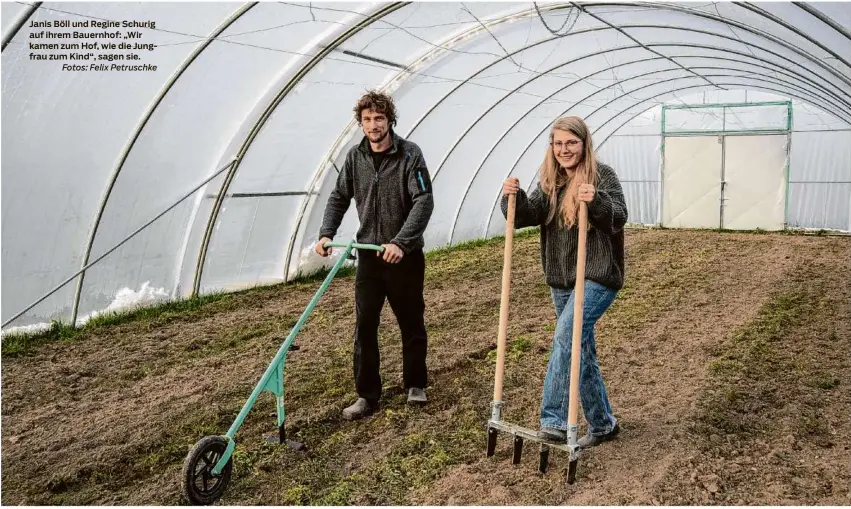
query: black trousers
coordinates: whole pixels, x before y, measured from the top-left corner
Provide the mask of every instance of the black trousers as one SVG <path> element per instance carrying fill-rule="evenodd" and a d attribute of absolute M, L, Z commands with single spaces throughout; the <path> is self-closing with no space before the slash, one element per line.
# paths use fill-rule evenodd
<path fill-rule="evenodd" d="M 424 321 L 425 304 L 423 295 L 425 262 L 422 250 L 406 254 L 398 264 L 387 263 L 370 251 L 359 252 L 355 289 L 356 311 L 356 325 L 353 363 L 356 388 L 358 395 L 373 404 L 380 399 L 382 388 L 378 334 L 380 316 L 386 297 L 397 320 L 401 332 L 403 360 L 403 378 L 405 390 L 412 387 L 426 388 L 428 382 L 426 365 L 427 337 Z"/>

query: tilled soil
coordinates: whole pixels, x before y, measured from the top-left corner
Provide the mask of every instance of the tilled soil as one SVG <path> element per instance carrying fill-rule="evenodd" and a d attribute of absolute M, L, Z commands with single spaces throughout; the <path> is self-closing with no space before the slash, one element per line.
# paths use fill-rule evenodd
<path fill-rule="evenodd" d="M 568 459 L 555 451 L 547 475 L 537 475 L 537 447 L 527 442 L 520 466 L 511 465 L 511 437 L 501 436 L 496 456 L 484 458 L 485 430 L 492 400 L 503 244 L 499 241 L 429 255 L 426 286 L 430 381 L 428 406 L 407 408 L 401 384 L 401 345 L 394 318 L 387 305 L 381 320 L 382 374 L 386 390 L 379 413 L 363 422 L 343 422 L 339 411 L 355 398 L 351 370 L 354 311 L 352 276 L 335 279 L 296 341 L 301 348 L 289 353 L 286 368 L 287 427 L 291 438 L 306 442 L 307 454 L 264 443 L 263 436 L 274 431 L 274 399 L 263 394 L 237 436 L 233 479 L 221 503 L 230 505 L 309 504 L 495 505 L 738 504 L 851 505 L 851 244 L 850 238 L 633 229 L 627 232 L 627 284 L 597 327 L 598 355 L 611 400 L 622 427 L 621 436 L 581 455 L 576 485 L 563 482 Z M 96 328 L 72 340 L 43 344 L 26 353 L 2 358 L 2 504 L 181 504 L 180 471 L 185 455 L 198 439 L 226 431 L 285 336 L 318 287 L 319 281 L 242 293 L 204 306 L 203 312 Z M 537 235 L 515 239 L 504 398 L 506 420 L 535 429 L 555 316 L 540 266 Z"/>

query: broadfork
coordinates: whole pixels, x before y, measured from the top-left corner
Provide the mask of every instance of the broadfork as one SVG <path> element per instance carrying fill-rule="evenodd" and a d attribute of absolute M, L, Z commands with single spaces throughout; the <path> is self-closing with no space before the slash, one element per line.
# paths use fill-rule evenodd
<path fill-rule="evenodd" d="M 524 439 L 540 443 L 539 470 L 542 474 L 547 472 L 550 447 L 568 452 L 570 460 L 567 475 L 567 484 L 574 484 L 580 448 L 577 443 L 580 358 L 581 337 L 583 322 L 584 288 L 586 257 L 587 221 L 587 203 L 580 202 L 579 213 L 576 279 L 574 293 L 574 317 L 571 350 L 570 385 L 567 442 L 556 442 L 539 438 L 535 431 L 502 420 L 501 416 L 503 404 L 502 393 L 508 315 L 516 199 L 516 194 L 510 194 L 508 201 L 500 309 L 500 316 L 497 349 L 497 357 L 492 414 L 488 424 L 487 457 L 494 456 L 498 431 L 509 433 L 514 436 L 513 464 L 520 464 Z"/>

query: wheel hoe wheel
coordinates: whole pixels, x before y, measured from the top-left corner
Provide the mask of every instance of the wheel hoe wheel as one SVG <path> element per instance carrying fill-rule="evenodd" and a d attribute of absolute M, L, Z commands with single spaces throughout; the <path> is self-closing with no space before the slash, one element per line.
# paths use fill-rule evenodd
<path fill-rule="evenodd" d="M 207 436 L 199 441 L 188 454 L 185 460 L 181 476 L 182 480 L 182 490 L 184 495 L 189 502 L 196 505 L 205 505 L 212 504 L 222 496 L 230 480 L 232 472 L 232 457 L 228 461 L 220 473 L 215 476 L 212 472 L 213 468 L 221 458 L 227 448 L 228 442 L 226 438 L 221 436 Z"/>

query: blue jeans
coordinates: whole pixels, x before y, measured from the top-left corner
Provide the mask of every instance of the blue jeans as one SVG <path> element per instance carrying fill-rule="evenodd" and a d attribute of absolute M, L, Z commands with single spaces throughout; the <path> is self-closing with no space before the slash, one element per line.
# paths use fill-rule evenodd
<path fill-rule="evenodd" d="M 584 415 L 592 435 L 603 435 L 611 432 L 617 422 L 613 414 L 596 356 L 594 329 L 596 322 L 614 301 L 617 291 L 608 288 L 592 281 L 586 280 L 585 285 L 582 338 L 581 343 L 580 385 L 579 390 Z M 574 291 L 551 287 L 551 291 L 557 316 L 553 344 L 544 385 L 541 412 L 541 426 L 546 427 L 567 430 L 567 422 L 574 302 Z"/>

